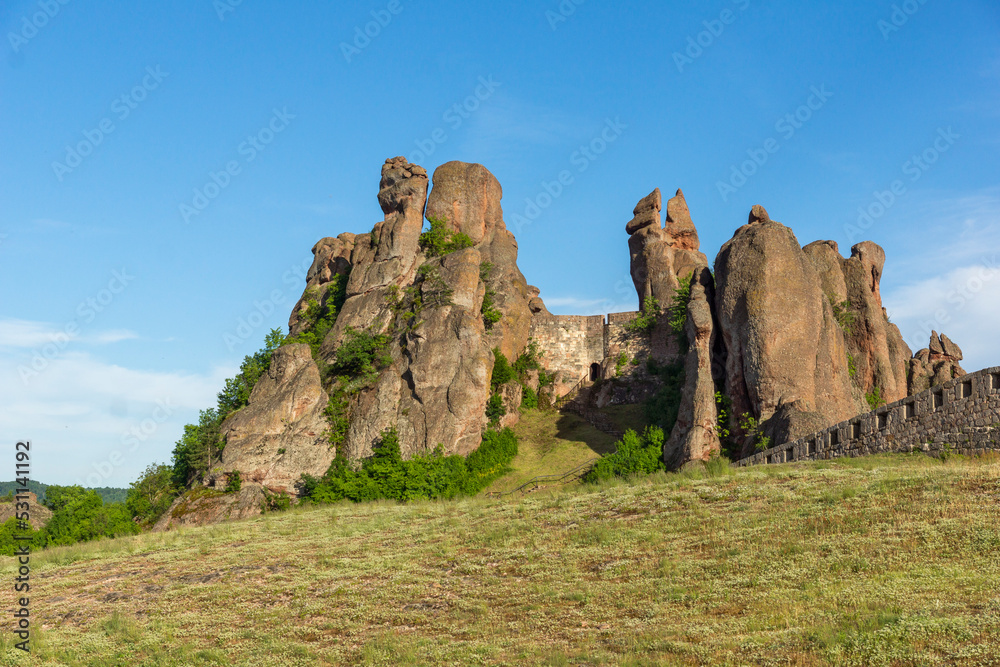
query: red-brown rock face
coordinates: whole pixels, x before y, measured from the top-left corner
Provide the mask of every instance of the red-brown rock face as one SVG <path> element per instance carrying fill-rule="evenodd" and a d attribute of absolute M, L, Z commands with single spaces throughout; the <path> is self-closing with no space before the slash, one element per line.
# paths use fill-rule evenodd
<path fill-rule="evenodd" d="M 725 388 L 732 402 L 734 422 L 744 412 L 764 423 L 780 411 L 780 418 L 763 430 L 776 443 L 783 442 L 825 425 L 842 421 L 860 412 L 863 407 L 852 389 L 844 338 L 817 271 L 790 229 L 770 219 L 763 207 L 755 206 L 749 221 L 722 248 L 716 260 L 716 310 L 727 353 Z"/>

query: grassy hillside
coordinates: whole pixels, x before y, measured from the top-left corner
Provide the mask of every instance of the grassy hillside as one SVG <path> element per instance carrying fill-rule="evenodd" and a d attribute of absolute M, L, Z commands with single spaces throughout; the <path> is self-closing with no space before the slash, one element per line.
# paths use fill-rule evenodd
<path fill-rule="evenodd" d="M 560 413 L 552 411 L 532 410 L 524 413 L 514 428 L 519 440 L 518 453 L 512 464 L 512 472 L 496 480 L 484 492 L 513 490 L 535 476 L 561 474 L 604 454 L 615 450 L 614 438 L 598 430 L 580 417 L 571 413 Z"/>
<path fill-rule="evenodd" d="M 940 461 L 914 455 L 754 468 L 706 480 L 691 474 L 665 474 L 599 487 L 580 486 L 500 501 L 477 498 L 456 502 L 347 504 L 295 510 L 236 523 L 52 549 L 33 557 L 32 619 L 42 641 L 29 661 L 12 648 L 9 631 L 1 634 L 3 664 L 132 665 L 473 665 L 646 665 L 699 664 L 848 665 L 997 664 L 1000 653 L 1000 458 Z M 11 582 L 15 567 L 7 561 L 0 576 Z"/>

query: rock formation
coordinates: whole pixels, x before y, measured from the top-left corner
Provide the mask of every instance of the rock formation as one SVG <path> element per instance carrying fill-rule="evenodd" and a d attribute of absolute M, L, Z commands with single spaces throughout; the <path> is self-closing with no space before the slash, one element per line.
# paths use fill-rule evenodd
<path fill-rule="evenodd" d="M 372 381 L 349 397 L 349 425 L 338 450 L 352 460 L 364 459 L 385 430 L 396 428 L 404 458 L 442 444 L 446 453 L 467 454 L 478 447 L 486 424 L 485 407 L 489 395 L 494 346 L 513 359 L 527 344 L 532 295 L 516 264 L 517 244 L 504 223 L 500 200 L 503 193 L 495 177 L 481 165 L 451 162 L 437 168 L 429 200 L 426 170 L 395 157 L 384 164 L 378 198 L 385 217 L 369 233 L 324 239 L 316 245 L 306 288 L 288 323 L 293 337 L 308 329 L 316 319 L 310 308 L 320 306 L 325 316 L 329 309 L 324 299 L 336 281 L 344 281 L 344 299 L 314 361 L 306 345 L 283 346 L 275 354 L 271 372 L 255 388 L 248 405 L 224 423 L 226 439 L 222 470 L 239 470 L 245 478 L 275 490 L 289 490 L 302 472 L 321 476 L 336 453 L 325 437 L 326 423 L 324 414 L 333 377 L 322 377 L 318 368 L 335 363 L 337 350 L 359 332 L 388 336 L 387 362 Z M 469 235 L 473 246 L 431 257 L 419 246 L 426 204 L 426 217 L 442 219 L 451 231 Z M 488 331 L 480 309 L 488 289 L 502 316 L 499 322 Z M 517 420 L 515 411 L 505 419 Z"/>
<path fill-rule="evenodd" d="M 664 445 L 664 460 L 673 468 L 690 461 L 703 461 L 720 452 L 721 444 L 717 429 L 718 415 L 715 397 L 716 387 L 713 371 L 718 354 L 716 342 L 716 329 L 712 306 L 714 299 L 714 288 L 712 275 L 706 266 L 697 271 L 691 284 L 691 293 L 687 308 L 686 334 L 689 346 L 685 361 L 685 383 L 681 397 L 677 420 L 668 440 Z"/>
<path fill-rule="evenodd" d="M 441 446 L 445 453 L 468 454 L 481 444 L 496 348 L 512 361 L 527 347 L 530 331 L 541 344 L 548 378 L 542 390 L 536 370 L 526 384 L 549 401 L 590 378 L 632 378 L 603 384 L 594 402 L 637 402 L 656 393 L 661 380 L 641 359 L 685 365 L 677 420 L 664 446 L 664 460 L 672 466 L 707 460 L 721 449 L 716 391 L 727 394 L 729 429 L 741 442 L 743 456 L 752 453 L 763 435 L 778 445 L 867 411 L 871 402 L 891 402 L 963 374 L 961 350 L 945 336 L 932 332 L 930 345 L 913 356 L 882 306 L 879 286 L 885 262 L 884 250 L 870 241 L 857 244 L 845 259 L 834 241 L 818 241 L 801 248 L 794 234 L 758 204 L 716 257 L 713 277 L 681 189 L 667 202 L 664 222 L 659 188 L 639 201 L 627 225 L 631 273 L 640 305 L 653 296 L 661 309 L 651 333 L 639 334 L 629 324 L 636 315 L 553 316 L 517 267 L 518 244 L 504 223 L 499 182 L 483 165 L 450 161 L 434 170 L 432 191 L 426 170 L 397 156 L 384 163 L 377 197 L 384 216 L 366 235 L 345 233 L 317 242 L 304 293 L 288 319 L 291 342 L 274 351 L 268 371 L 254 386 L 248 405 L 230 415 L 220 429 L 225 442 L 221 463 L 207 474 L 202 488 L 180 497 L 157 525 L 158 529 L 253 515 L 273 492 L 296 493 L 301 474 L 322 476 L 338 452 L 354 462 L 371 455 L 373 446 L 387 429 L 396 429 L 403 458 Z M 679 286 L 690 276 L 691 288 L 686 307 L 686 350 L 663 312 L 674 305 Z M 522 385 L 511 381 L 497 391 L 507 411 L 501 425 L 515 424 L 522 398 Z M 345 370 L 342 352 L 361 341 L 377 352 L 362 370 Z M 446 248 L 421 243 L 425 214 L 450 241 Z M 244 481 L 240 493 L 222 494 L 221 489 L 236 471 Z M 744 414 L 760 424 L 745 434 L 738 427 Z"/>
<path fill-rule="evenodd" d="M 963 357 L 961 349 L 943 334 L 932 331 L 928 348 L 920 349 L 909 362 L 908 370 L 909 380 L 909 394 L 916 394 L 929 388 L 966 374 L 959 364 Z"/>
<path fill-rule="evenodd" d="M 784 442 L 798 434 L 815 430 L 815 425 L 839 422 L 860 412 L 863 406 L 852 387 L 845 341 L 829 300 L 824 293 L 820 275 L 790 229 L 770 219 L 763 207 L 754 205 L 747 224 L 738 229 L 731 240 L 724 244 L 715 262 L 717 315 L 727 354 L 725 387 L 732 404 L 734 422 L 744 413 L 764 424 L 763 433 L 775 442 Z M 753 443 L 748 442 L 744 451 L 752 450 Z M 779 419 L 767 422 L 778 413 Z"/>
<path fill-rule="evenodd" d="M 678 190 L 676 196 L 668 202 L 666 225 L 660 225 L 661 195 L 659 187 L 638 202 L 633 212 L 634 217 L 626 226 L 631 260 L 630 269 L 641 307 L 649 295 L 656 298 L 661 307 L 667 307 L 679 285 L 679 279 L 689 276 L 697 269 L 708 266 L 707 258 L 698 249 L 699 241 L 682 192 Z"/>

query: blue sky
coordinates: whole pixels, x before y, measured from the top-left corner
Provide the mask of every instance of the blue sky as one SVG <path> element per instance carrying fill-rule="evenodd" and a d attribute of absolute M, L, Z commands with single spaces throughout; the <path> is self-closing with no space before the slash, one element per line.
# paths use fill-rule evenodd
<path fill-rule="evenodd" d="M 659 186 L 667 196 L 682 187 L 710 260 L 758 202 L 795 231 L 800 243 L 833 238 L 847 255 L 853 242 L 871 238 L 888 252 L 882 296 L 913 350 L 925 346 L 929 327 L 944 331 L 965 349 L 967 371 L 1000 363 L 995 340 L 1000 318 L 1000 8 L 993 1 L 821 2 L 726 0 L 699 3 L 551 1 L 525 3 L 184 1 L 158 4 L 6 0 L 0 8 L 0 290 L 0 430 L 5 440 L 34 439 L 33 476 L 45 482 L 126 485 L 151 461 L 168 461 L 174 441 L 272 327 L 283 326 L 303 286 L 313 244 L 323 236 L 366 231 L 382 216 L 376 198 L 381 163 L 404 154 L 430 170 L 452 159 L 483 163 L 503 184 L 505 218 L 519 240 L 521 269 L 555 313 L 596 313 L 635 309 L 624 227 L 637 200 Z"/>

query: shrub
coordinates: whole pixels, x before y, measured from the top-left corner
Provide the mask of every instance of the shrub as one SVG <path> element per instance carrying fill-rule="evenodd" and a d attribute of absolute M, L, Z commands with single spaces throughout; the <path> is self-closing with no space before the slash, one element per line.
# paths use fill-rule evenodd
<path fill-rule="evenodd" d="M 751 439 L 756 451 L 763 451 L 769 448 L 771 445 L 769 436 L 765 436 L 761 431 L 761 426 L 755 418 L 746 411 L 740 417 L 740 421 L 739 426 L 747 436 Z"/>
<path fill-rule="evenodd" d="M 523 390 L 521 405 L 522 410 L 538 409 L 538 394 L 531 387 L 524 387 Z"/>
<path fill-rule="evenodd" d="M 615 453 L 603 457 L 597 463 L 584 477 L 584 481 L 591 482 L 638 473 L 646 474 L 666 469 L 662 459 L 662 449 L 664 438 L 664 431 L 656 426 L 647 426 L 641 437 L 633 429 L 628 429 L 621 440 L 617 442 Z"/>
<path fill-rule="evenodd" d="M 540 358 L 544 353 L 539 348 L 537 342 L 529 340 L 528 344 L 524 351 L 519 355 L 512 365 L 514 372 L 519 379 L 523 381 L 527 379 L 528 371 L 533 370 L 541 371 L 542 369 Z"/>
<path fill-rule="evenodd" d="M 626 332 L 631 333 L 650 334 L 655 326 L 659 315 L 659 304 L 657 299 L 650 295 L 645 298 L 639 315 L 631 321 L 625 324 L 624 328 Z"/>
<path fill-rule="evenodd" d="M 628 362 L 628 354 L 623 351 L 619 353 L 616 359 L 615 372 L 616 376 L 620 376 L 623 370 Z"/>
<path fill-rule="evenodd" d="M 328 371 L 332 376 L 350 379 L 363 379 L 370 382 L 376 379 L 379 371 L 392 362 L 387 349 L 391 339 L 388 334 L 376 334 L 347 327 L 345 331 L 345 339 L 336 350 Z"/>
<path fill-rule="evenodd" d="M 500 394 L 494 393 L 488 399 L 485 412 L 487 418 L 490 424 L 494 425 L 498 424 L 500 419 L 506 414 L 506 409 L 504 408 L 502 398 Z"/>
<path fill-rule="evenodd" d="M 839 302 L 835 302 L 832 296 L 827 295 L 832 307 L 834 316 L 838 324 L 847 335 L 853 334 L 853 328 L 856 322 L 856 316 L 852 310 L 851 303 L 847 300 Z"/>
<path fill-rule="evenodd" d="M 224 493 L 235 493 L 240 491 L 242 482 L 240 472 L 237 470 L 228 474 L 227 483 L 224 489 Z"/>
<path fill-rule="evenodd" d="M 303 495 L 313 501 L 322 503 L 348 499 L 357 502 L 386 498 L 404 501 L 420 499 L 453 498 L 460 495 L 474 495 L 495 479 L 508 471 L 510 463 L 517 454 L 517 438 L 510 429 L 486 432 L 479 448 L 466 458 L 456 455 L 444 456 L 439 445 L 432 453 L 415 456 L 409 460 L 403 460 L 400 451 L 398 436 L 394 430 L 386 430 L 373 449 L 373 455 L 363 461 L 359 470 L 353 470 L 344 458 L 337 457 L 322 478 L 304 475 L 299 479 Z"/>
<path fill-rule="evenodd" d="M 447 226 L 447 220 L 428 217 L 429 229 L 419 235 L 419 244 L 424 250 L 427 255 L 432 257 L 445 255 L 460 249 L 474 246 L 472 239 L 466 234 L 450 230 Z"/>
<path fill-rule="evenodd" d="M 502 385 L 515 379 L 515 371 L 506 357 L 499 348 L 493 348 L 494 359 L 494 363 L 491 376 L 491 389 L 495 392 Z"/>
<path fill-rule="evenodd" d="M 865 399 L 871 410 L 874 410 L 881 406 L 886 404 L 885 400 L 881 395 L 881 390 L 879 386 L 874 386 L 871 391 L 866 394 Z"/>
<path fill-rule="evenodd" d="M 686 332 L 687 306 L 690 299 L 692 281 L 694 273 L 693 272 L 687 276 L 679 279 L 679 286 L 675 291 L 667 311 L 668 315 L 668 323 L 678 342 L 682 353 L 687 351 L 689 343 Z"/>
<path fill-rule="evenodd" d="M 493 326 L 502 319 L 502 312 L 496 306 L 495 301 L 496 293 L 490 283 L 493 267 L 492 262 L 483 262 L 480 267 L 480 279 L 484 284 L 485 290 L 481 310 L 484 326 L 487 331 L 492 330 Z"/>
<path fill-rule="evenodd" d="M 442 277 L 438 268 L 429 264 L 422 264 L 418 270 L 418 282 L 423 305 L 431 307 L 439 307 L 450 305 L 453 292 Z"/>
<path fill-rule="evenodd" d="M 322 305 L 319 301 L 316 288 L 307 289 L 303 297 L 306 304 L 306 309 L 300 316 L 304 322 L 304 327 L 298 335 L 286 337 L 283 344 L 300 343 L 309 344 L 314 359 L 318 357 L 319 349 L 335 322 L 341 308 L 346 300 L 346 289 L 349 276 L 336 274 L 327 285 Z"/>

